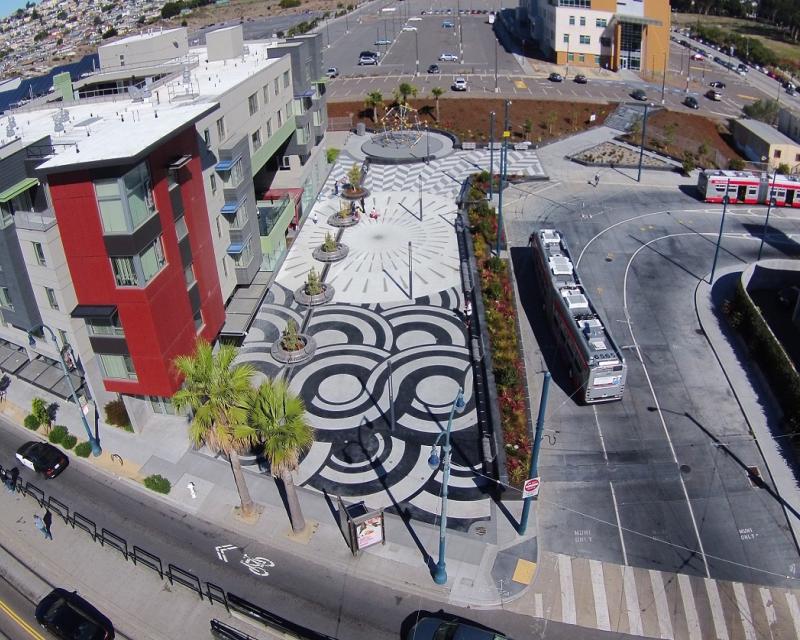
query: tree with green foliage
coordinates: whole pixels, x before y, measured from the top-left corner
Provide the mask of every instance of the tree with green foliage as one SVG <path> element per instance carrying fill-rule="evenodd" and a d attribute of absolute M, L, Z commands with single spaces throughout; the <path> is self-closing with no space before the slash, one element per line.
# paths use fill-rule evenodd
<path fill-rule="evenodd" d="M 380 91 L 373 91 L 368 93 L 365 100 L 365 106 L 372 111 L 372 121 L 376 123 L 380 116 L 379 107 L 383 105 L 383 97 Z"/>
<path fill-rule="evenodd" d="M 348 178 L 350 185 L 353 190 L 360 190 L 362 177 L 361 169 L 358 163 L 354 163 L 351 168 L 347 173 Z"/>
<path fill-rule="evenodd" d="M 281 336 L 281 347 L 286 351 L 299 351 L 306 345 L 300 335 L 297 323 L 294 319 L 289 319 L 285 328 Z"/>
<path fill-rule="evenodd" d="M 417 87 L 407 82 L 402 82 L 394 92 L 394 99 L 400 104 L 407 104 L 409 96 L 416 98 L 418 91 Z"/>
<path fill-rule="evenodd" d="M 183 386 L 174 394 L 172 401 L 177 411 L 192 410 L 189 439 L 196 446 L 206 445 L 212 450 L 222 454 L 228 459 L 240 499 L 242 514 L 246 517 L 255 514 L 255 506 L 245 480 L 238 454 L 250 448 L 252 432 L 247 423 L 248 401 L 252 390 L 250 381 L 255 372 L 254 367 L 248 363 L 233 365 L 237 351 L 232 345 L 222 345 L 215 355 L 209 342 L 198 338 L 194 354 L 175 357 L 173 364 L 183 379 Z"/>
<path fill-rule="evenodd" d="M 312 445 L 314 441 L 313 429 L 308 422 L 303 400 L 290 390 L 286 382 L 282 380 L 277 381 L 271 380 L 261 384 L 251 397 L 248 416 L 250 425 L 259 441 L 263 443 L 265 456 L 269 460 L 272 474 L 281 480 L 284 486 L 291 525 L 294 532 L 299 533 L 305 529 L 306 525 L 302 512 L 292 474 L 297 468 L 301 457 Z"/>
<path fill-rule="evenodd" d="M 118 35 L 118 31 L 115 27 L 111 27 L 102 34 L 102 39 L 108 39 L 114 37 Z"/>
<path fill-rule="evenodd" d="M 317 273 L 315 268 L 312 266 L 308 273 L 305 285 L 305 293 L 310 296 L 315 296 L 323 293 L 323 286 L 320 280 L 319 274 Z"/>
<path fill-rule="evenodd" d="M 45 429 L 45 433 L 49 433 L 52 424 L 51 415 L 48 409 L 48 403 L 43 399 L 39 397 L 34 397 L 31 402 L 31 414 L 35 416 L 40 425 L 44 425 Z"/>
<path fill-rule="evenodd" d="M 767 99 L 759 99 L 752 103 L 743 107 L 744 113 L 749 117 L 772 125 L 776 124 L 780 106 L 777 100 Z"/>
<path fill-rule="evenodd" d="M 433 87 L 431 90 L 432 98 L 433 96 L 435 102 L 436 120 L 438 123 L 440 120 L 440 106 L 439 99 L 444 92 L 444 90 L 440 87 Z"/>

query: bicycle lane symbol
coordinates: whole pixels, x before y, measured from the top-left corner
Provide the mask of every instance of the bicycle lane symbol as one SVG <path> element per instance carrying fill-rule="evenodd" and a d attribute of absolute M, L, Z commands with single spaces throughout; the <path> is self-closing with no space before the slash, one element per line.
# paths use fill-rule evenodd
<path fill-rule="evenodd" d="M 240 562 L 253 574 L 261 577 L 265 577 L 269 575 L 267 569 L 272 568 L 275 566 L 274 562 L 266 558 L 260 557 L 250 557 L 247 553 L 243 553 L 243 556 Z"/>

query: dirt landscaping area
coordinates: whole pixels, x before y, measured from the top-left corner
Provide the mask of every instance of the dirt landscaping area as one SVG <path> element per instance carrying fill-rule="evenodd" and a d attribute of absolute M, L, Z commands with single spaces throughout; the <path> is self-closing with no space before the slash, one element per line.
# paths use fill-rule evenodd
<path fill-rule="evenodd" d="M 225 5 L 212 4 L 194 9 L 186 16 L 177 16 L 170 20 L 162 20 L 157 23 L 172 27 L 177 26 L 185 19 L 190 30 L 213 24 L 237 20 L 246 21 L 257 18 L 296 14 L 301 14 L 307 11 L 336 12 L 338 3 L 344 6 L 352 2 L 340 2 L 336 0 L 303 0 L 300 7 L 286 9 L 279 7 L 279 0 L 231 0 L 229 4 Z"/>
<path fill-rule="evenodd" d="M 699 115 L 659 109 L 649 115 L 647 129 L 647 146 L 682 160 L 690 153 L 698 166 L 727 168 L 730 159 L 742 157 L 731 145 L 726 125 Z M 510 120 L 513 141 L 529 140 L 538 146 L 604 123 L 607 116 L 615 110 L 616 104 L 567 103 L 555 101 L 527 100 L 516 98 L 510 108 Z M 450 131 L 465 141 L 489 142 L 489 113 L 494 110 L 497 115 L 495 126 L 495 141 L 500 139 L 504 106 L 503 99 L 469 98 L 439 99 L 440 120 L 437 126 L 435 102 L 433 98 L 410 100 L 410 105 L 415 109 L 420 123 Z M 379 110 L 379 122 L 373 121 L 372 110 L 360 102 L 328 102 L 328 115 L 332 118 L 350 118 L 353 126 L 362 121 L 369 129 L 381 129 L 383 125 L 380 120 L 393 103 L 387 100 Z M 638 145 L 641 140 L 641 129 L 633 131 L 629 142 Z M 590 123 L 592 113 L 596 118 Z"/>

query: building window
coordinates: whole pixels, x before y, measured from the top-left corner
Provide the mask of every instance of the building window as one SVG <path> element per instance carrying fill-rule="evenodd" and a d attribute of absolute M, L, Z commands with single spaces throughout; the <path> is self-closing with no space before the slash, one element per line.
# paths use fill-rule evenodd
<path fill-rule="evenodd" d="M 245 267 L 249 264 L 252 258 L 252 236 L 245 241 L 242 252 L 234 257 L 234 262 L 237 268 Z"/>
<path fill-rule="evenodd" d="M 58 328 L 56 330 L 61 341 L 61 344 L 66 346 L 70 344 L 69 341 L 67 333 L 62 329 Z"/>
<path fill-rule="evenodd" d="M 240 157 L 232 166 L 230 170 L 223 179 L 223 184 L 225 188 L 234 188 L 240 184 L 244 177 L 242 160 Z"/>
<path fill-rule="evenodd" d="M 187 289 L 192 287 L 196 283 L 196 279 L 192 263 L 191 265 L 190 263 L 184 270 L 185 279 L 187 287 Z"/>
<path fill-rule="evenodd" d="M 254 151 L 258 150 L 262 145 L 260 128 L 252 133 L 251 138 L 252 143 Z"/>
<path fill-rule="evenodd" d="M 8 203 L 0 203 L 0 228 L 5 228 L 10 225 L 13 221 L 13 213 Z"/>
<path fill-rule="evenodd" d="M 206 127 L 203 132 L 203 137 L 204 143 L 207 148 L 211 148 L 211 143 L 210 130 Z"/>
<path fill-rule="evenodd" d="M 213 173 L 210 176 L 210 185 L 212 193 L 212 194 L 216 193 L 217 188 L 216 177 Z"/>
<path fill-rule="evenodd" d="M 277 113 L 277 117 L 278 127 L 282 127 L 283 123 L 283 114 L 282 109 L 279 109 Z"/>
<path fill-rule="evenodd" d="M 37 265 L 46 266 L 46 260 L 45 258 L 42 244 L 38 242 L 32 242 L 33 250 Z"/>
<path fill-rule="evenodd" d="M 283 72 L 283 86 L 284 88 L 288 88 L 290 84 L 290 73 L 288 70 Z"/>
<path fill-rule="evenodd" d="M 290 160 L 289 156 L 282 156 L 280 160 L 279 170 L 289 170 L 291 169 Z"/>
<path fill-rule="evenodd" d="M 0 287 L 0 306 L 10 310 L 14 310 L 14 307 L 9 291 L 8 287 Z"/>
<path fill-rule="evenodd" d="M 265 85 L 262 90 L 263 100 L 265 105 L 269 103 L 269 86 Z"/>
<path fill-rule="evenodd" d="M 185 220 L 185 216 L 182 216 L 175 221 L 175 227 L 178 240 L 179 242 L 188 235 L 188 228 Z"/>
<path fill-rule="evenodd" d="M 579 39 L 580 44 L 587 45 L 591 44 L 591 39 L 589 35 L 581 35 L 580 34 Z"/>
<path fill-rule="evenodd" d="M 225 139 L 225 128 L 224 117 L 220 118 L 216 121 L 216 126 L 218 138 L 221 141 Z"/>
<path fill-rule="evenodd" d="M 321 111 L 313 111 L 312 114 L 312 122 L 313 126 L 318 127 L 322 125 Z"/>
<path fill-rule="evenodd" d="M 140 254 L 135 256 L 112 257 L 111 262 L 117 286 L 124 287 L 143 287 L 167 264 L 161 237 L 160 236 Z"/>
<path fill-rule="evenodd" d="M 238 230 L 243 228 L 246 224 L 249 218 L 248 216 L 245 201 L 238 208 L 234 217 L 230 222 L 230 229 L 234 230 Z"/>
<path fill-rule="evenodd" d="M 607 20 L 603 18 L 596 18 L 596 27 L 601 28 L 605 28 L 607 25 Z"/>
<path fill-rule="evenodd" d="M 274 81 L 274 93 L 277 97 L 279 95 L 280 89 L 279 82 L 279 78 L 275 78 Z"/>
<path fill-rule="evenodd" d="M 569 44 L 570 40 L 570 38 L 569 34 L 565 34 L 567 33 L 563 34 L 563 43 L 568 44 Z"/>
<path fill-rule="evenodd" d="M 258 98 L 257 93 L 253 93 L 255 94 L 250 95 L 248 99 L 249 114 L 252 116 L 258 111 Z"/>
<path fill-rule="evenodd" d="M 198 331 L 202 328 L 204 323 L 202 316 L 202 312 L 199 308 L 195 314 L 194 314 L 193 318 L 196 331 Z"/>
<path fill-rule="evenodd" d="M 94 182 L 95 190 L 103 228 L 105 234 L 128 234 L 139 228 L 156 213 L 149 172 L 145 163 L 141 163 L 120 178 L 98 180 Z"/>
<path fill-rule="evenodd" d="M 166 260 L 164 252 L 161 238 L 159 237 L 146 249 L 140 255 L 141 266 L 145 284 L 149 282 L 166 264 Z"/>
<path fill-rule="evenodd" d="M 600 56 L 598 55 L 594 55 L 594 64 L 599 65 L 600 65 Z"/>
<path fill-rule="evenodd" d="M 570 26 L 574 26 L 575 24 L 575 16 L 569 16 L 569 24 Z"/>
<path fill-rule="evenodd" d="M 176 414 L 174 406 L 170 398 L 166 398 L 154 396 L 146 396 L 154 413 L 157 413 L 167 415 L 174 415 Z"/>
<path fill-rule="evenodd" d="M 138 282 L 133 257 L 112 257 L 111 262 L 117 286 L 126 287 L 133 287 L 138 286 Z"/>
<path fill-rule="evenodd" d="M 290 102 L 287 102 L 285 107 L 286 117 L 288 118 L 292 116 L 294 112 L 293 108 L 293 104 L 292 101 L 288 101 Z"/>
<path fill-rule="evenodd" d="M 111 379 L 137 380 L 137 376 L 130 356 L 126 355 L 98 354 L 103 372 L 103 377 Z"/>
<path fill-rule="evenodd" d="M 583 16 L 581 16 L 579 22 L 580 26 L 586 26 L 586 18 Z"/>
<path fill-rule="evenodd" d="M 57 301 L 55 292 L 52 288 L 44 287 L 46 296 L 50 307 L 55 310 L 59 309 L 58 301 Z"/>
<path fill-rule="evenodd" d="M 773 158 L 779 159 L 780 158 L 782 153 L 781 150 L 777 149 L 773 151 Z"/>
<path fill-rule="evenodd" d="M 86 321 L 87 330 L 90 335 L 105 336 L 125 336 L 124 331 L 119 321 L 119 317 L 116 313 L 110 320 L 90 319 Z"/>
<path fill-rule="evenodd" d="M 582 52 L 578 57 L 578 62 L 582 62 L 581 63 L 585 62 L 585 56 Z"/>
<path fill-rule="evenodd" d="M 271 118 L 268 118 L 266 124 L 267 137 L 270 138 L 272 137 L 272 122 Z"/>
<path fill-rule="evenodd" d="M 220 223 L 220 218 L 219 214 L 216 218 L 216 225 L 217 233 L 218 237 L 222 238 L 222 235 Z"/>
<path fill-rule="evenodd" d="M 223 269 L 224 275 L 227 279 L 228 275 L 228 272 L 226 260 L 224 257 L 221 260 L 222 265 Z"/>

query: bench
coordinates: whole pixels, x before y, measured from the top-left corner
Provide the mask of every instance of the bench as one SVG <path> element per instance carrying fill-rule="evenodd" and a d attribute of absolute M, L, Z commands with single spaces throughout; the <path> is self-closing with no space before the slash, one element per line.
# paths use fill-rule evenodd
<path fill-rule="evenodd" d="M 525 151 L 529 148 L 531 143 L 526 141 L 525 142 L 521 142 L 517 143 L 514 144 L 514 150 L 519 151 Z"/>
<path fill-rule="evenodd" d="M 474 142 L 462 142 L 461 146 L 462 150 L 475 150 L 476 148 L 476 143 Z"/>

